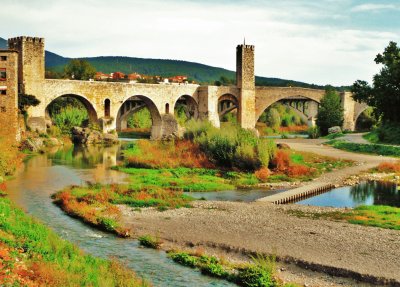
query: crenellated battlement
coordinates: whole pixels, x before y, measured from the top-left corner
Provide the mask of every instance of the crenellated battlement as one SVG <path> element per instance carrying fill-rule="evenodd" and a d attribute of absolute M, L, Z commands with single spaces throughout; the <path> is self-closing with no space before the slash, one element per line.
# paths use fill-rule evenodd
<path fill-rule="evenodd" d="M 255 50 L 255 46 L 253 45 L 249 45 L 241 44 L 237 46 L 237 51 L 239 51 L 241 49 L 248 49 L 253 51 Z"/>
<path fill-rule="evenodd" d="M 20 37 L 9 38 L 8 41 L 10 43 L 31 42 L 36 43 L 45 43 L 45 39 L 44 38 L 36 37 L 22 36 L 18 36 Z"/>

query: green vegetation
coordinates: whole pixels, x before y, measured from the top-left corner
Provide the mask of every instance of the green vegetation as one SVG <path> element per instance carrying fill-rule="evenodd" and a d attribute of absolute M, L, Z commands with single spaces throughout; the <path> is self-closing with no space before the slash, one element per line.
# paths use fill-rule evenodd
<path fill-rule="evenodd" d="M 185 138 L 199 145 L 201 151 L 205 153 L 210 160 L 218 166 L 226 168 L 236 168 L 242 171 L 253 171 L 263 167 L 268 167 L 270 161 L 274 156 L 276 147 L 274 142 L 264 139 L 260 139 L 251 131 L 240 128 L 236 126 L 226 126 L 224 129 L 220 130 L 207 123 L 192 120 L 187 123 L 186 127 Z"/>
<path fill-rule="evenodd" d="M 53 123 L 58 129 L 61 134 L 67 135 L 71 135 L 71 129 L 75 126 L 80 126 L 84 125 L 88 123 L 89 116 L 86 108 L 82 102 L 75 98 L 66 96 L 64 97 L 60 97 L 51 102 L 47 110 Z"/>
<path fill-rule="evenodd" d="M 1 256 L 0 260 L 1 266 L 6 266 L 11 271 L 2 282 L 9 286 L 23 286 L 33 284 L 43 286 L 150 286 L 138 279 L 133 273 L 114 261 L 108 261 L 85 254 L 72 244 L 59 238 L 54 232 L 25 214 L 22 210 L 15 207 L 8 199 L 0 198 L 0 241 Z"/>
<path fill-rule="evenodd" d="M 307 131 L 308 137 L 311 139 L 315 139 L 319 138 L 320 134 L 320 130 L 319 130 L 318 126 L 311 126 L 313 127 L 309 127 Z"/>
<path fill-rule="evenodd" d="M 326 143 L 327 144 L 332 146 L 332 147 L 352 152 L 380 155 L 387 156 L 400 157 L 400 147 L 383 145 L 379 144 L 363 144 L 353 143 L 345 141 L 335 140 L 333 140 Z"/>
<path fill-rule="evenodd" d="M 258 120 L 257 127 L 261 134 L 266 135 L 275 135 L 289 133 L 305 133 L 307 129 L 306 121 L 302 118 L 299 115 L 294 109 L 288 106 L 278 102 L 272 105 L 264 111 Z"/>
<path fill-rule="evenodd" d="M 348 212 L 342 212 L 338 211 L 336 212 L 314 213 L 306 212 L 294 210 L 288 212 L 299 217 L 306 217 L 314 219 L 325 219 L 346 221 L 353 224 L 378 227 L 388 229 L 400 230 L 400 208 L 396 207 L 385 206 L 379 205 L 374 206 L 359 206 Z"/>
<path fill-rule="evenodd" d="M 159 238 L 151 236 L 152 235 L 145 235 L 140 237 L 139 236 L 138 240 L 140 244 L 141 245 L 148 248 L 156 249 L 160 249 L 162 244 L 162 242 Z"/>
<path fill-rule="evenodd" d="M 364 134 L 364 138 L 373 143 L 380 143 L 385 144 L 400 145 L 400 128 L 398 124 L 388 123 L 384 123 L 386 124 L 382 124 L 378 127 L 369 133 L 365 135 Z"/>
<path fill-rule="evenodd" d="M 337 133 L 329 134 L 323 137 L 325 139 L 333 140 L 341 137 L 345 136 L 345 134 L 340 132 L 341 133 Z"/>
<path fill-rule="evenodd" d="M 332 88 L 328 88 L 324 96 L 321 101 L 317 117 L 316 124 L 319 128 L 322 135 L 327 135 L 329 127 L 338 126 L 342 126 L 344 118 L 344 111 L 342 107 L 340 98 L 336 91 L 335 92 Z"/>
<path fill-rule="evenodd" d="M 115 204 L 124 204 L 133 207 L 157 207 L 160 211 L 171 208 L 191 207 L 190 202 L 194 199 L 181 192 L 175 190 L 158 188 L 145 188 L 138 190 L 133 189 L 128 186 L 116 185 L 89 184 L 87 187 L 71 186 L 53 195 L 54 202 L 62 208 L 69 215 L 82 219 L 83 221 L 106 231 L 113 232 L 122 237 L 130 236 L 129 231 L 120 222 L 121 211 Z"/>
<path fill-rule="evenodd" d="M 372 107 L 368 107 L 366 110 L 361 113 L 356 122 L 356 125 L 355 130 L 359 132 L 366 131 L 371 131 L 378 123 L 376 116 L 374 113 L 374 109 Z"/>
<path fill-rule="evenodd" d="M 152 125 L 152 121 L 150 112 L 148 108 L 144 106 L 144 108 L 132 114 L 132 115 L 128 120 L 128 128 L 151 129 Z"/>
<path fill-rule="evenodd" d="M 234 282 L 240 286 L 249 287 L 266 287 L 273 286 L 280 287 L 297 286 L 292 284 L 283 284 L 276 275 L 275 257 L 268 257 L 258 256 L 253 259 L 253 263 L 243 264 L 234 264 L 218 258 L 214 256 L 208 256 L 200 253 L 191 253 L 174 251 L 170 251 L 168 255 L 172 260 L 179 264 L 192 268 L 197 268 L 204 274 Z"/>
<path fill-rule="evenodd" d="M 100 57 L 82 58 L 94 66 L 97 71 L 101 71 L 105 73 L 109 73 L 119 71 L 127 74 L 135 72 L 146 75 L 158 75 L 162 77 L 169 77 L 177 75 L 185 75 L 189 78 L 201 83 L 218 84 L 214 81 L 221 81 L 222 76 L 230 81 L 236 77 L 233 71 L 192 62 L 176 60 L 153 59 L 149 59 L 129 57 L 118 57 L 108 56 L 106 57 Z M 269 78 L 256 76 L 256 85 L 263 86 L 295 86 L 313 88 L 324 88 L 320 86 L 301 82 L 275 78 Z M 72 59 L 60 56 L 50 52 L 46 51 L 46 69 L 54 72 L 63 73 L 65 65 Z"/>
<path fill-rule="evenodd" d="M 219 171 L 211 169 L 191 168 L 158 169 L 132 168 L 118 167 L 117 169 L 130 175 L 130 179 L 129 188 L 136 191 L 139 190 L 159 187 L 160 188 L 165 188 L 178 191 L 193 192 L 209 191 L 228 190 L 234 189 L 235 187 L 230 181 L 222 177 L 223 175 Z"/>
<path fill-rule="evenodd" d="M 353 84 L 352 89 L 354 99 L 358 101 L 367 103 L 369 106 L 374 107 L 374 111 L 377 117 L 381 119 L 382 123 L 400 124 L 400 115 L 398 108 L 400 105 L 400 49 L 395 42 L 390 42 L 382 54 L 378 54 L 375 59 L 375 63 L 383 66 L 378 74 L 373 77 L 373 86 L 371 86 L 365 81 L 358 80 Z"/>
<path fill-rule="evenodd" d="M 69 61 L 69 62 L 64 68 L 64 75 L 70 79 L 79 80 L 86 80 L 93 79 L 95 74 L 96 74 L 96 69 L 87 60 L 81 59 L 73 59 Z"/>

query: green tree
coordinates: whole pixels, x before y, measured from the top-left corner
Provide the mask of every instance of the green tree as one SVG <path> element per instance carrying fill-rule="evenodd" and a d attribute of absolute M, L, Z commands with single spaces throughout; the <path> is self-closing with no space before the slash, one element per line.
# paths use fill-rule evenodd
<path fill-rule="evenodd" d="M 328 88 L 324 96 L 321 101 L 320 106 L 317 117 L 316 123 L 319 128 L 322 135 L 328 134 L 328 128 L 335 126 L 342 126 L 344 119 L 343 109 L 341 105 L 341 101 L 339 96 L 335 90 Z"/>
<path fill-rule="evenodd" d="M 384 123 L 400 123 L 400 117 L 399 109 L 400 105 L 400 49 L 395 42 L 390 42 L 382 54 L 378 54 L 374 60 L 376 64 L 382 64 L 383 66 L 379 73 L 373 77 L 373 85 L 371 86 L 365 81 L 358 80 L 352 85 L 353 98 L 357 101 L 366 103 L 370 106 L 374 107 L 376 115 L 381 118 Z"/>
<path fill-rule="evenodd" d="M 23 94 L 18 94 L 18 107 L 19 111 L 21 114 L 25 114 L 27 113 L 27 109 L 31 106 L 36 106 L 40 104 L 40 100 L 38 100 L 35 96 L 31 95 Z"/>
<path fill-rule="evenodd" d="M 80 59 L 72 59 L 66 66 L 64 70 L 65 75 L 70 78 L 72 79 L 79 80 L 88 80 L 93 78 L 96 72 L 96 70 L 88 61 Z"/>
<path fill-rule="evenodd" d="M 266 121 L 267 123 L 270 127 L 275 129 L 280 127 L 281 123 L 281 117 L 277 109 L 273 108 L 271 108 L 267 113 Z"/>

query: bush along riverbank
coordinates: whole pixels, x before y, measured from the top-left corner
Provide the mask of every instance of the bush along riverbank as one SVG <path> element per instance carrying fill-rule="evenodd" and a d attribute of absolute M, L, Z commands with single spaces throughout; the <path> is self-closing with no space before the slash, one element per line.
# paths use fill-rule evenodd
<path fill-rule="evenodd" d="M 352 152 L 368 154 L 379 155 L 385 156 L 400 157 L 400 147 L 395 146 L 391 146 L 379 144 L 365 144 L 353 143 L 345 141 L 337 140 L 334 140 L 324 143 L 338 149 Z"/>
<path fill-rule="evenodd" d="M 85 254 L 72 244 L 60 238 L 52 231 L 26 214 L 7 199 L 0 197 L 0 244 L 0 285 L 5 286 L 134 286 L 151 286 L 144 282 L 131 271 L 115 261 L 104 260 Z"/>
<path fill-rule="evenodd" d="M 323 173 L 337 168 L 341 168 L 353 164 L 348 161 L 342 161 L 307 153 L 301 153 L 290 150 L 277 150 L 273 142 L 259 139 L 249 131 L 233 127 L 225 134 L 217 133 L 209 123 L 191 122 L 185 135 L 186 139 L 166 142 L 141 140 L 127 146 L 123 152 L 124 161 L 121 165 L 114 168 L 130 175 L 128 185 L 112 185 L 90 184 L 84 187 L 74 186 L 64 189 L 53 196 L 54 201 L 68 214 L 107 231 L 113 232 L 123 237 L 131 236 L 130 231 L 125 228 L 121 216 L 121 210 L 118 205 L 122 204 L 135 208 L 153 207 L 161 211 L 172 208 L 191 207 L 191 203 L 194 199 L 188 196 L 183 192 L 197 192 L 227 190 L 231 190 L 241 186 L 250 187 L 267 182 L 271 183 L 293 181 L 304 181 L 309 180 Z"/>
<path fill-rule="evenodd" d="M 323 212 L 307 212 L 296 210 L 288 210 L 288 214 L 289 213 L 298 217 L 303 217 L 315 219 L 325 219 L 339 221 L 345 221 L 349 223 L 360 225 L 378 227 L 388 229 L 400 230 L 400 208 L 388 206 L 376 205 L 378 206 L 360 206 L 350 210 L 343 210 Z"/>
<path fill-rule="evenodd" d="M 67 214 L 81 219 L 85 222 L 106 231 L 112 232 L 122 237 L 131 237 L 130 230 L 123 227 L 120 209 L 115 205 L 124 204 L 134 208 L 149 207 L 153 207 L 157 208 L 161 211 L 171 208 L 191 207 L 190 202 L 194 199 L 182 193 L 170 189 L 153 188 L 133 189 L 128 186 L 116 185 L 89 184 L 87 187 L 71 186 L 53 195 L 54 202 L 62 208 Z"/>
<path fill-rule="evenodd" d="M 233 282 L 240 286 L 249 287 L 266 287 L 270 286 L 283 287 L 294 287 L 300 286 L 292 283 L 284 283 L 276 276 L 275 257 L 268 257 L 258 256 L 254 258 L 252 263 L 235 264 L 225 260 L 212 256 L 205 255 L 201 252 L 190 253 L 178 251 L 169 251 L 168 255 L 174 262 L 192 268 L 199 269 L 202 273 L 206 275 L 223 279 Z"/>

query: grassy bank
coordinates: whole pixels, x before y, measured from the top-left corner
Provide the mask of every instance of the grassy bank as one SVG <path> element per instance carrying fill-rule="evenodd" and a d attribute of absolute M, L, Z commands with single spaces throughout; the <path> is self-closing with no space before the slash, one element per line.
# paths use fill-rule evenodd
<path fill-rule="evenodd" d="M 367 154 L 380 155 L 387 156 L 400 157 L 400 147 L 383 145 L 379 144 L 363 144 L 353 143 L 345 141 L 335 140 L 333 140 L 326 143 L 326 144 L 330 145 L 335 148 L 352 152 L 362 153 Z"/>
<path fill-rule="evenodd" d="M 157 207 L 160 211 L 170 208 L 190 207 L 190 203 L 193 199 L 185 194 L 173 190 L 156 188 L 148 188 L 137 190 L 132 189 L 128 186 L 118 185 L 109 185 L 93 184 L 85 187 L 71 186 L 53 195 L 54 202 L 58 205 L 68 214 L 81 219 L 85 222 L 106 231 L 112 232 L 122 237 L 126 237 L 130 236 L 129 230 L 126 229 L 121 222 L 121 211 L 115 204 L 124 204 L 135 208 L 148 207 Z"/>
<path fill-rule="evenodd" d="M 290 213 L 299 217 L 306 217 L 316 219 L 326 219 L 340 221 L 345 221 L 349 223 L 361 225 L 368 226 L 378 227 L 388 229 L 400 230 L 400 208 L 387 206 L 381 206 L 359 206 L 348 212 L 343 212 L 339 211 L 335 212 L 313 213 L 308 213 L 300 211 L 289 211 Z"/>
<path fill-rule="evenodd" d="M 28 216 L 21 210 L 15 207 L 8 199 L 0 198 L 0 244 L 0 283 L 6 286 L 151 286 L 137 278 L 133 273 L 115 261 L 104 260 L 85 254 L 72 244 L 59 238 L 56 234 L 42 224 Z"/>
<path fill-rule="evenodd" d="M 299 285 L 289 283 L 284 284 L 276 275 L 275 258 L 258 256 L 257 258 L 253 258 L 253 263 L 241 264 L 235 264 L 225 260 L 212 256 L 208 256 L 200 252 L 189 253 L 177 251 L 171 251 L 167 254 L 174 262 L 192 268 L 199 269 L 202 273 L 206 275 L 223 279 L 236 283 L 240 286 L 249 287 L 266 287 L 270 286 L 281 287 L 294 287 Z"/>

